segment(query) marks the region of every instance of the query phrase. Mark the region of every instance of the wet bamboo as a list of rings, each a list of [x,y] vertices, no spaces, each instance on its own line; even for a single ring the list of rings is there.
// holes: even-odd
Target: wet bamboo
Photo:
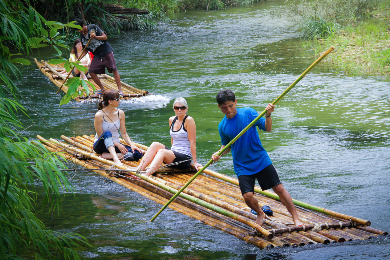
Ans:
[[[318,243],[327,244],[331,243],[330,242],[329,238],[323,236],[315,232],[311,231],[303,232],[305,231],[299,231],[299,235],[300,234]]]
[[[304,76],[308,73],[325,57],[332,51],[335,50],[333,46],[330,48],[324,53],[297,78],[281,95],[272,102],[274,105],[288,93]],[[212,158],[208,163],[204,166],[189,180],[187,184],[184,185],[182,189],[181,189],[168,201],[166,205],[164,205],[160,211],[156,213],[156,215],[149,221],[154,221],[155,218],[179,195],[187,186],[213,162]],[[258,117],[256,118],[246,127],[234,138],[223,148],[216,154],[219,156],[226,150],[240,137],[250,128],[262,117],[263,117],[267,110],[265,110],[261,113],[260,113]]]
[[[294,245],[299,246],[301,247],[306,245],[308,242],[306,240],[304,241],[299,238],[299,237],[294,235],[294,234],[289,233],[285,233],[282,235],[285,239],[286,238],[292,241]]]
[[[185,193],[200,199],[207,202],[218,206],[222,208],[232,212],[238,215],[240,215],[251,220],[256,220],[256,218],[254,214],[238,208],[228,203],[222,201],[216,198],[204,194],[189,188],[185,189]],[[180,188],[180,185],[175,184],[171,182],[160,180],[156,180],[163,184],[173,188],[177,190],[178,189]],[[276,225],[267,219],[265,219],[264,222],[267,225],[271,226],[275,226]]]
[[[83,144],[82,143],[84,142],[77,141],[65,136],[66,135],[61,135],[61,138],[69,143],[69,144],[74,145],[82,149],[87,151],[88,152],[94,153],[93,149],[90,148],[90,147]]]
[[[270,245],[265,244],[267,245],[264,246],[264,240],[263,242],[259,244],[259,243],[255,241],[251,241],[254,239],[244,237],[242,233],[238,234],[234,232],[229,232],[229,230],[233,228],[231,226],[225,229],[218,226],[222,225],[226,225],[223,222],[215,225],[211,223],[206,223],[208,221],[202,221],[205,223],[215,227],[220,229],[228,233],[235,235],[240,238],[246,241],[258,246],[262,248],[267,247],[268,249]],[[279,240],[279,239],[275,240],[275,238],[272,242],[277,246],[285,246],[288,244],[285,243],[291,243],[289,244],[288,245],[292,246],[296,246],[299,243],[303,243],[296,240],[291,239],[291,236],[290,239]],[[87,168],[89,167],[85,165],[85,162],[75,159],[70,155],[65,155],[68,157],[75,160],[78,164],[82,165]],[[102,175],[107,175],[106,177],[108,177],[112,180],[114,178],[110,177],[103,171],[100,171]],[[186,214],[194,218],[193,214]],[[54,143],[49,143],[54,146],[56,145]],[[188,212],[188,209],[183,212],[182,213]],[[136,191],[140,193],[140,192],[141,191],[137,190]],[[93,168],[94,166],[90,167],[88,168]],[[164,203],[159,202],[162,204]],[[58,151],[59,147],[57,150]]]
[[[361,236],[359,236],[350,232],[346,231],[349,229],[346,230],[342,229],[337,229],[336,232],[346,238],[346,240],[350,241],[357,240],[362,240],[365,239]]]
[[[360,236],[356,236],[352,238],[355,239]],[[347,236],[344,236],[344,237],[348,239]],[[338,232],[334,231],[334,234]],[[337,227],[339,227],[338,224]]]
[[[143,91],[136,88],[128,84],[124,83],[122,83],[124,86],[130,90],[131,90],[136,93],[142,93],[141,96],[144,95],[148,94],[147,93],[147,91]],[[116,80],[112,77],[108,75],[106,75],[106,77],[114,81]]]
[[[347,220],[351,220],[357,223],[364,225],[371,225],[370,221],[343,214],[330,210],[323,208],[318,207],[304,202],[293,199],[293,203],[298,206],[311,210],[322,213],[342,219]],[[238,185],[238,180],[222,174],[213,171],[207,170],[205,173],[217,178],[219,178],[230,183]],[[267,191],[263,191],[259,188],[255,186],[255,192],[257,192],[268,197],[275,199],[280,201],[280,197],[275,194]]]
[[[215,205],[213,205],[202,200],[186,194],[187,193],[182,193],[184,194],[180,194],[180,196],[188,200],[210,209],[219,213],[220,214],[227,216],[232,218],[253,228],[254,228],[266,237],[271,239],[273,236],[272,234],[254,222],[253,221],[249,221],[245,218],[239,215],[224,209]],[[177,193],[177,190],[174,189],[170,187],[160,183],[154,179],[143,176],[141,177],[146,178],[147,178],[154,184],[172,193]]]
[[[355,228],[344,228],[343,230],[347,232],[363,238],[366,239],[371,239],[375,237],[376,236],[371,233],[365,232],[361,230],[359,230]]]
[[[237,220],[253,228],[254,228],[266,237],[271,238],[274,236],[263,228],[255,223],[256,222],[249,221],[244,218],[243,217],[233,213],[211,204],[201,200],[193,197],[186,194],[181,194],[183,198],[201,205],[219,213]],[[62,146],[67,149],[78,152],[89,157],[99,161],[110,165],[115,166],[120,169],[127,169],[127,166],[120,166],[116,165],[113,161],[107,160],[84,151],[67,144],[62,143],[54,139],[49,139],[49,140],[58,144]],[[178,191],[170,187],[161,184],[155,180],[146,176],[137,174],[134,171],[130,173],[136,176],[152,183],[172,193],[176,193]],[[42,140],[43,138],[39,136],[38,139]]]
[[[59,77],[63,80],[65,80],[65,76],[60,73],[53,68],[46,62],[44,63],[45,67],[46,67],[53,73]]]
[[[259,238],[254,239],[249,237],[244,230],[238,227],[229,224],[223,221],[230,221],[229,217],[221,216],[225,218],[219,220],[209,214],[216,214],[211,211],[204,212],[205,209],[200,207],[199,205],[193,203],[189,205],[190,202],[179,198],[181,200],[169,206],[173,209],[186,215],[199,220],[206,224],[219,229],[227,233],[234,235],[239,238],[245,241],[253,244],[261,248],[269,249],[273,247],[272,243]],[[134,184],[130,184],[136,186],[131,190],[141,193],[137,187],[143,189],[154,192],[153,193],[145,192],[141,194],[149,198],[150,198],[152,193],[157,197],[157,187],[147,183],[148,182],[143,182],[142,184],[138,183],[138,185]],[[171,194],[164,190],[167,194],[158,196],[165,199],[166,201],[152,199],[161,204],[165,204]],[[199,207],[197,210],[193,209],[195,207]]]
[[[312,224],[306,224],[302,226],[296,226],[284,228],[276,229],[269,231],[274,234],[279,234],[287,232],[299,231],[303,231],[310,230],[317,227],[323,229],[340,228],[351,227],[355,225],[351,222],[343,222],[345,223],[329,224],[317,224],[317,226]]]
[[[318,231],[318,233],[335,241],[340,243],[341,242],[345,242],[345,238],[328,230],[320,230],[322,231]]]
[[[87,47],[92,39],[91,37],[82,51],[81,55],[80,55],[77,60],[78,62],[83,55]],[[62,84],[59,88],[57,92],[56,93],[57,95],[58,93],[62,88],[62,87],[65,83],[69,77],[73,69],[71,69],[68,74],[66,78]]]
[[[372,233],[380,235],[384,235],[384,236],[388,235],[388,232],[379,230],[371,227],[365,226],[363,227],[359,226],[356,228],[363,230],[363,231],[367,231]]]
[[[217,190],[211,189],[214,188],[209,185],[211,184],[205,184],[201,186],[201,185],[194,182],[191,186],[192,189],[202,193],[217,197],[226,201],[230,203],[234,204],[238,206],[241,202],[237,200],[238,199],[242,200],[242,196],[237,196],[236,200],[230,196],[227,194],[225,189],[219,189],[220,192],[221,190],[221,193],[217,194],[218,188],[215,189]],[[182,187],[183,183],[178,181],[175,180],[177,180],[177,176],[165,176],[161,179],[172,181],[176,183]]]

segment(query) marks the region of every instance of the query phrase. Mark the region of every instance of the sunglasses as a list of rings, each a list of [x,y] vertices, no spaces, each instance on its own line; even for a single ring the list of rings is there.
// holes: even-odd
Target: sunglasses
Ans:
[[[113,99],[111,100],[119,101],[121,99],[119,98],[115,98],[117,99]]]
[[[188,107],[185,106],[174,106],[174,110],[180,110],[178,109],[184,110]]]

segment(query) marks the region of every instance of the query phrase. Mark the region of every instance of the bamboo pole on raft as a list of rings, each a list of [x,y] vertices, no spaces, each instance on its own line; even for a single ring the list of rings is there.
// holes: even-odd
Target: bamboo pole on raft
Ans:
[[[298,200],[292,199],[294,204],[303,208],[304,208],[329,215],[335,217],[340,218],[346,220],[350,220],[359,224],[364,225],[371,225],[370,221],[343,214],[327,209],[315,206]],[[205,173],[210,175],[233,184],[238,185],[238,180],[210,170],[208,170]],[[275,194],[267,191],[264,191],[257,187],[255,187],[255,192],[259,193],[263,195],[280,201],[280,197]]]
[[[266,237],[272,239],[274,235],[253,221],[249,221],[249,220],[239,215],[207,202],[189,195],[183,192],[180,196],[190,201],[223,215],[234,219],[253,228],[254,228]],[[47,140],[42,137],[38,135],[38,139],[43,142],[46,143],[52,142],[62,147],[67,151],[77,152],[90,158],[115,167],[119,169],[127,170],[127,166],[121,166],[117,165],[112,161],[104,159],[68,144],[63,143],[51,138]],[[136,172],[129,172],[132,174],[140,178],[161,188],[172,193],[177,193],[177,190],[172,188],[144,175],[135,173]]]
[[[285,89],[283,93],[272,102],[273,106],[288,93],[303,77],[307,74],[324,58],[331,52],[334,50],[334,47],[332,46],[307,68],[289,87]],[[187,184],[182,187],[160,210],[160,211],[155,214],[150,221],[154,221],[161,212],[180,194],[192,181],[210,165],[213,161],[211,158],[210,161],[204,166],[189,180]],[[246,127],[233,139],[222,149],[219,151],[217,155],[219,156],[226,150],[240,137],[260,119],[267,111],[268,110],[265,110]]]

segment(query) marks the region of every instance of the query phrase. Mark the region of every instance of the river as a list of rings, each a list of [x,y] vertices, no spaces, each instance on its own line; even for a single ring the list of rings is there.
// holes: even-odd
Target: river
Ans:
[[[238,107],[251,106],[260,112],[288,86],[317,58],[312,52],[302,50],[301,42],[288,19],[273,14],[285,1],[264,1],[251,6],[213,11],[194,11],[172,15],[170,21],[159,24],[155,30],[123,33],[120,37],[110,39],[122,80],[138,88],[147,90],[155,95],[129,101],[121,101],[120,108],[125,111],[128,132],[134,141],[148,145],[155,140],[169,145],[168,117],[173,115],[172,104],[176,97],[185,97],[189,105],[189,114],[196,120],[198,161],[205,164],[220,145],[217,127],[223,116],[215,102],[216,92],[229,87],[237,94]],[[294,198],[318,206],[371,221],[374,228],[390,231],[390,162],[389,128],[390,124],[390,86],[389,79],[352,77],[328,70],[321,63],[309,74],[283,99],[279,102],[273,115],[273,131],[269,133],[260,132],[260,137],[276,168],[284,185]],[[296,248],[261,250],[237,238],[169,209],[165,210],[152,224],[148,221],[160,209],[160,205],[98,175],[69,163],[68,167],[78,170],[68,174],[75,189],[74,195],[64,191],[62,210],[52,218],[43,212],[39,213],[44,223],[58,231],[72,231],[84,235],[94,247],[81,252],[88,259],[333,259],[390,259],[390,238]],[[59,107],[61,95],[56,95],[57,88],[34,66],[22,68],[23,75],[19,87],[24,97],[22,102],[31,118],[20,117],[26,129],[21,133],[32,140],[38,134],[46,138],[59,138],[62,134],[70,136],[94,133],[93,120],[97,103],[73,102]],[[234,176],[232,161],[229,154],[209,169]],[[54,51],[44,49],[35,53],[35,57],[46,60],[54,57]]]

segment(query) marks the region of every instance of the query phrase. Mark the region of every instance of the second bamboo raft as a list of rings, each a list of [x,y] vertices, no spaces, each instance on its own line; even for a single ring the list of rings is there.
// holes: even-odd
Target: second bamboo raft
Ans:
[[[355,240],[364,240],[380,236],[387,236],[387,232],[371,228],[369,221],[320,208],[294,200],[299,216],[305,225],[301,227],[295,227],[288,224],[292,223],[291,216],[281,202],[275,199],[275,194],[270,192],[262,192],[258,186],[254,190],[261,193],[255,193],[260,205],[269,205],[274,212],[274,216],[266,220],[263,226],[269,235],[265,236],[253,231],[256,217],[245,204],[242,198],[237,179],[218,173],[206,169],[184,192],[169,205],[170,208],[237,237],[262,249],[269,249],[275,247],[294,247],[320,243],[325,244]],[[61,154],[68,160],[80,165],[116,182],[160,204],[165,204],[172,196],[178,190],[195,174],[194,168],[182,171],[166,168],[161,169],[152,177],[145,177],[134,172],[138,162],[122,162],[125,164],[113,169],[113,161],[103,159],[93,152],[92,148],[94,137],[85,135],[72,138],[61,136],[63,141],[52,139],[47,140],[38,135],[38,138],[45,146],[50,151]],[[140,144],[135,144],[140,148],[146,151],[147,147]]]
[[[65,70],[63,66],[50,64],[42,60],[40,63],[37,59],[34,59],[38,67],[43,74],[59,88],[64,92],[67,93],[68,87],[63,84],[68,73],[60,73]],[[121,96],[121,99],[125,99],[136,98],[148,95],[150,93],[147,91],[138,89],[127,84],[121,81],[121,87],[123,92],[123,96]],[[101,82],[106,89],[111,90],[118,90],[116,83],[114,78],[106,74],[102,74],[98,76]],[[101,98],[101,95],[95,94],[94,95],[92,87],[88,85],[89,90],[91,94],[88,96],[84,96],[76,98],[77,101],[88,99],[95,99],[97,100]],[[101,90],[91,78],[87,79],[94,85],[96,90]]]

